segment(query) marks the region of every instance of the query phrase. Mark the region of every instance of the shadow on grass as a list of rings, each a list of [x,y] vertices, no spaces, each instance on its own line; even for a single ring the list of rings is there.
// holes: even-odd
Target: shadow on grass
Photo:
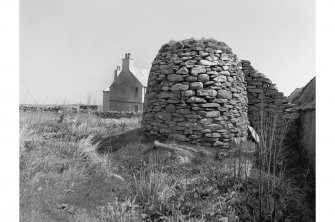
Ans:
[[[145,135],[143,131],[139,128],[131,130],[118,134],[103,138],[95,138],[93,142],[93,144],[97,144],[98,143],[97,151],[100,153],[107,153],[114,152],[118,150],[123,147],[125,147],[130,144],[147,144],[145,145],[153,144],[154,140],[154,138],[149,137]]]

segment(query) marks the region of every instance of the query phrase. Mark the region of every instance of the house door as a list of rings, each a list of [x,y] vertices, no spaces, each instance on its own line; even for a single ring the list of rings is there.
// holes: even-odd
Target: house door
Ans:
[[[138,105],[134,105],[134,110],[137,114],[138,110]]]

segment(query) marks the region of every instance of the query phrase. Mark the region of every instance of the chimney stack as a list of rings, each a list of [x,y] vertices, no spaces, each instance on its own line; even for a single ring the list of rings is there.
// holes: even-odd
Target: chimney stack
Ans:
[[[133,59],[130,58],[131,53],[130,55],[130,53],[125,53],[125,57],[126,58],[122,59],[122,70],[128,70],[132,68],[133,66]]]

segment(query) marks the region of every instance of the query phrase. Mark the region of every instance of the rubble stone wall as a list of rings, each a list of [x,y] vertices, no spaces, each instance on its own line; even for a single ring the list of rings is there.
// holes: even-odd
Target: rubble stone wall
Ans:
[[[247,127],[248,123],[247,108],[248,101],[246,88],[246,84],[240,61],[232,52],[230,48],[224,43],[213,40],[191,40],[193,39],[179,42],[171,42],[162,46],[152,64],[149,76],[147,92],[145,98],[142,126],[147,134],[168,136],[180,141],[188,141],[191,143],[199,143],[228,149],[228,145],[232,138],[238,138],[245,139],[247,135]]]
[[[296,121],[299,117],[298,107],[294,104],[289,101],[285,95],[281,92],[279,92],[275,84],[263,74],[254,69],[251,65],[249,61],[245,60],[241,61],[242,66],[242,70],[244,74],[247,85],[248,109],[248,118],[251,126],[257,127],[260,122],[261,116],[265,117],[271,115],[276,114],[284,120],[283,123],[295,124]]]

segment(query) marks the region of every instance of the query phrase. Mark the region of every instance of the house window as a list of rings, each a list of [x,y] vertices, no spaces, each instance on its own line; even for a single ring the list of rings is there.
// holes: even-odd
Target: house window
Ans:
[[[135,97],[138,97],[138,87],[135,87]]]

